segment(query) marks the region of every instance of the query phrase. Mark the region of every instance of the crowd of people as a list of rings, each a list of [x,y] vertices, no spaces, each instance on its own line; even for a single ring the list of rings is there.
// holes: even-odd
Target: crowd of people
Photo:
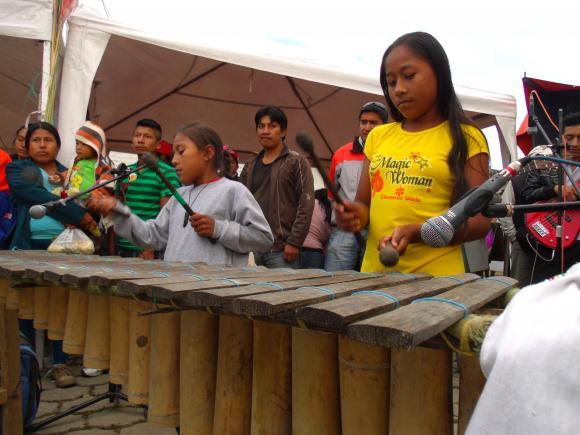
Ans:
[[[404,35],[388,46],[381,63],[380,81],[387,104],[368,102],[359,109],[357,135],[334,152],[328,173],[345,202],[338,205],[325,189],[315,191],[309,159],[287,146],[288,119],[282,109],[267,105],[256,112],[254,120],[257,138],[256,155],[246,162],[239,176],[239,155],[230,147],[224,146],[217,130],[198,122],[186,124],[173,133],[172,146],[163,140],[162,125],[149,118],[136,122],[131,143],[138,160],[128,168],[135,172],[108,189],[99,189],[53,209],[40,219],[30,218],[30,207],[77,193],[111,176],[111,164],[107,157],[106,136],[101,127],[87,120],[76,133],[76,156],[67,169],[57,158],[61,142],[57,128],[46,122],[33,123],[16,130],[13,156],[0,152],[0,190],[3,195],[2,243],[9,249],[45,249],[69,225],[83,230],[95,240],[101,253],[126,257],[158,258],[236,266],[246,266],[251,252],[257,265],[288,268],[311,267],[336,270],[386,271],[379,260],[379,248],[390,243],[401,257],[396,269],[402,272],[425,272],[437,276],[464,273],[463,243],[485,237],[491,220],[478,214],[458,229],[449,247],[435,248],[421,242],[420,226],[428,217],[439,216],[469,190],[483,183],[489,175],[489,150],[483,133],[464,113],[453,86],[449,62],[442,46],[429,34],[418,32]],[[525,203],[552,198],[559,187],[539,176],[533,183],[527,178],[517,200]],[[563,136],[576,160],[580,149],[580,114],[568,116]],[[188,215],[157,172],[142,164],[146,152],[159,154],[158,167],[195,213]],[[559,272],[539,254],[536,258],[539,279]],[[72,385],[74,379],[63,365],[54,373],[59,386]],[[54,343],[54,363],[63,364],[66,358],[60,344]],[[578,260],[578,240],[570,257],[566,267]],[[360,232],[367,244],[360,246],[352,233]],[[575,192],[564,185],[566,198],[574,198]],[[30,334],[30,324],[21,327]]]

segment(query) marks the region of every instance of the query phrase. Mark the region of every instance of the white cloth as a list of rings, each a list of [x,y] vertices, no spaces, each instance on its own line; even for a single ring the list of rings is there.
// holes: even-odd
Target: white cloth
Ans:
[[[576,264],[563,276],[525,288],[517,294],[501,316],[491,325],[483,344],[480,360],[482,369],[487,378],[487,382],[473,415],[466,433],[470,435],[488,434],[499,435],[540,435],[552,434],[563,435],[580,433],[580,264]]]

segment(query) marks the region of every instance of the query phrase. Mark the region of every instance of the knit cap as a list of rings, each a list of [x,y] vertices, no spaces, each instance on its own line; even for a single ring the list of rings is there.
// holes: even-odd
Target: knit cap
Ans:
[[[103,129],[99,126],[89,121],[85,121],[81,127],[77,131],[75,135],[75,139],[80,142],[84,144],[89,146],[95,150],[98,157],[105,153],[106,141],[106,137]]]

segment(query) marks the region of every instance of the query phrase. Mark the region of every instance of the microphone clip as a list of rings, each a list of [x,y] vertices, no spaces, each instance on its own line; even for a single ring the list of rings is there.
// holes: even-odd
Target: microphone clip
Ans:
[[[130,170],[130,168],[124,163],[120,163],[117,167],[110,170],[110,174],[114,176],[121,175],[126,175]]]

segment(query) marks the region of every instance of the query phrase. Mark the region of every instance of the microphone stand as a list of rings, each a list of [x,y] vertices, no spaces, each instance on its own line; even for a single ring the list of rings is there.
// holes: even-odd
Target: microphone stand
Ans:
[[[580,210],[580,201],[571,201],[567,202],[562,202],[542,203],[514,205],[510,203],[500,204],[489,204],[482,212],[483,215],[489,218],[498,217],[505,217],[512,216],[514,212],[519,211],[524,213],[546,211],[558,211],[558,212],[570,210]]]
[[[62,203],[62,205],[71,200],[73,200],[93,191],[110,184],[122,179],[133,173],[145,168],[147,165],[144,164],[139,166],[134,169],[129,169],[129,168],[122,170],[120,174],[113,178],[109,180],[98,183],[89,188],[82,192],[77,193],[73,195],[56,202]],[[108,173],[112,173],[116,171],[116,169],[114,169]]]
[[[563,210],[557,210],[557,225],[556,229],[557,251],[560,267],[560,272],[564,273],[564,254],[562,244],[563,230],[562,226],[563,216]],[[563,130],[563,108],[558,108],[558,125],[559,129],[558,134],[553,152],[556,157],[560,157],[560,151],[563,146],[561,139],[561,137]],[[560,164],[557,171],[558,177],[558,183],[559,189],[557,189],[558,193],[558,201],[563,203],[564,179],[564,168],[562,164]]]
[[[128,169],[121,170],[119,175],[111,179],[106,181],[100,182],[85,190],[77,193],[73,195],[43,204],[38,205],[46,207],[47,211],[58,206],[65,206],[67,202],[76,199],[89,193],[100,188],[115,182],[122,179],[126,177],[132,173],[136,172],[146,167],[148,165],[141,165],[133,169],[126,168]],[[112,173],[120,171],[118,169],[113,169],[107,173]]]

